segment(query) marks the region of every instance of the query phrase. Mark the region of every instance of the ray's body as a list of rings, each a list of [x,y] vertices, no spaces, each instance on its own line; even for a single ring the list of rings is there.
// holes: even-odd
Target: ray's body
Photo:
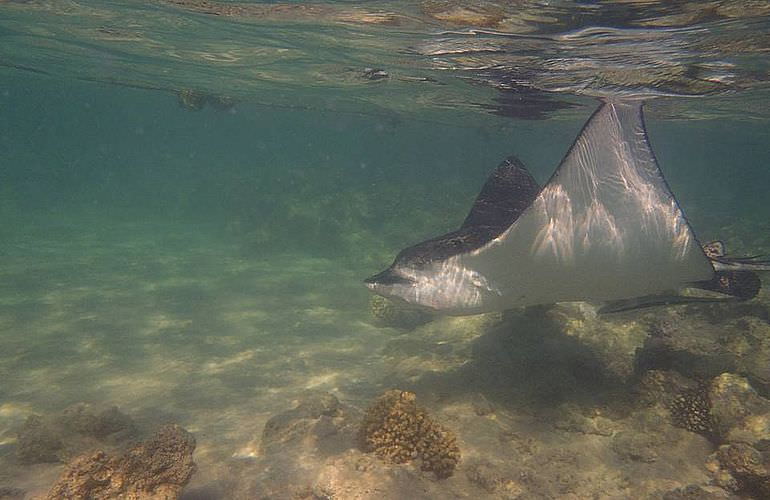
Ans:
[[[606,101],[594,112],[549,181],[541,189],[523,165],[511,156],[492,173],[462,226],[458,230],[402,250],[389,268],[365,281],[372,291],[446,314],[462,315],[509,309],[513,307],[571,301],[618,302],[653,296],[657,304],[673,290],[699,283],[714,284],[710,289],[719,287],[713,258],[707,256],[663,177],[647,138],[640,100]]]

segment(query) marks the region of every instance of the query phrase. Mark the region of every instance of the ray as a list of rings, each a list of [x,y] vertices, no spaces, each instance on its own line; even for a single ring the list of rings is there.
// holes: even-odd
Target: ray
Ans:
[[[657,295],[668,296],[680,288],[713,280],[715,270],[661,173],[646,132],[641,100],[607,100],[593,113],[549,181],[540,189],[520,162],[507,166],[506,178],[517,178],[517,183],[496,182],[500,167],[492,174],[461,229],[403,250],[388,269],[366,281],[374,292],[448,314],[472,314],[515,307],[569,301],[617,301]],[[479,204],[485,192],[494,194],[495,203]]]

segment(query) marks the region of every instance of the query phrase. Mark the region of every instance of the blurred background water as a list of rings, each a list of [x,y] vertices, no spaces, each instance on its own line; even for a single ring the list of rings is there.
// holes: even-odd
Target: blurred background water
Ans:
[[[307,389],[327,390],[360,405],[401,378],[390,372],[394,361],[381,351],[394,333],[372,324],[363,278],[383,268],[400,248],[457,227],[490,170],[509,154],[517,154],[541,182],[547,179],[598,102],[595,98],[610,95],[650,96],[646,108],[651,141],[667,179],[702,240],[724,238],[737,253],[761,253],[770,250],[770,209],[765,199],[770,180],[770,78],[770,8],[766,2],[551,1],[481,2],[238,2],[206,0],[98,1],[0,0],[0,429],[1,487],[14,479],[30,491],[45,490],[61,467],[32,472],[13,464],[16,429],[29,414],[55,412],[73,403],[115,404],[145,422],[175,420],[197,433],[201,482],[246,474],[229,459],[256,454],[262,424]]]

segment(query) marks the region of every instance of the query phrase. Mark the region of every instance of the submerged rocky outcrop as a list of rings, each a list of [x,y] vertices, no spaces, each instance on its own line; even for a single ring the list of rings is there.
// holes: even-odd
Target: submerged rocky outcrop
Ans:
[[[764,440],[758,448],[745,443],[734,443],[723,445],[710,457],[707,463],[707,467],[713,475],[716,483],[728,490],[753,498],[761,499],[770,498],[770,441]]]
[[[0,486],[0,500],[22,500],[26,495],[26,491],[20,488],[5,486]]]
[[[372,295],[370,299],[370,311],[375,324],[379,326],[399,328],[406,330],[411,330],[432,320],[433,316],[429,313],[420,309],[396,302],[390,299],[377,295]]]
[[[640,385],[641,400],[667,410],[671,421],[674,425],[709,438],[717,448],[705,461],[705,467],[711,475],[715,484],[728,492],[755,498],[770,498],[770,400],[759,395],[752,387],[746,378],[730,373],[723,373],[709,380],[695,380],[689,379],[676,372],[651,370],[643,375]]]
[[[71,457],[91,448],[119,445],[136,436],[137,428],[132,419],[114,406],[100,409],[82,403],[71,406],[59,413],[50,415],[30,415],[17,432],[16,459],[23,464],[65,462]]]
[[[446,478],[452,475],[459,460],[459,451],[454,436],[436,423],[416,403],[414,394],[404,391],[388,391],[373,402],[365,413],[331,394],[323,392],[310,392],[300,399],[295,407],[270,417],[264,427],[255,456],[241,458],[240,468],[250,473],[250,478],[228,490],[227,496],[233,498],[291,497],[296,498],[405,498],[436,498],[450,490],[435,478]]]

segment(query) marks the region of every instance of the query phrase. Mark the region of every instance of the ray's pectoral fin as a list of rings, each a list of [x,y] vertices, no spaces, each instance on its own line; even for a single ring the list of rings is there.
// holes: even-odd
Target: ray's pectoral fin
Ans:
[[[400,267],[423,267],[432,262],[441,261],[462,253],[470,252],[484,245],[507,229],[533,201],[540,191],[540,187],[521,161],[514,156],[509,156],[491,173],[474,202],[469,213],[459,229],[430,239],[402,250],[396,258],[391,268]]]
[[[386,270],[365,280],[367,287],[374,292],[387,297],[402,299],[414,305],[423,306],[435,311],[469,314],[480,312],[475,306],[483,295],[501,296],[501,292],[486,276],[471,269],[451,266],[451,262],[459,256],[479,249],[508,229],[531,204],[540,192],[540,187],[522,163],[514,156],[509,156],[490,174],[461,226],[456,230],[403,249]]]
[[[714,271],[686,218],[664,178],[648,140],[640,100],[609,100],[601,105],[588,121],[553,175],[530,205],[512,225],[490,244],[463,258],[463,265],[493,279],[509,303],[498,302],[494,307],[583,300],[601,302],[645,297],[676,290],[693,282],[711,279]]]
[[[537,182],[519,159],[512,155],[501,162],[499,166],[491,173],[473,204],[471,210],[461,226],[461,230],[471,228],[489,228],[495,232],[494,236],[498,235],[516,221],[526,208],[530,206],[539,193],[541,189]]]

